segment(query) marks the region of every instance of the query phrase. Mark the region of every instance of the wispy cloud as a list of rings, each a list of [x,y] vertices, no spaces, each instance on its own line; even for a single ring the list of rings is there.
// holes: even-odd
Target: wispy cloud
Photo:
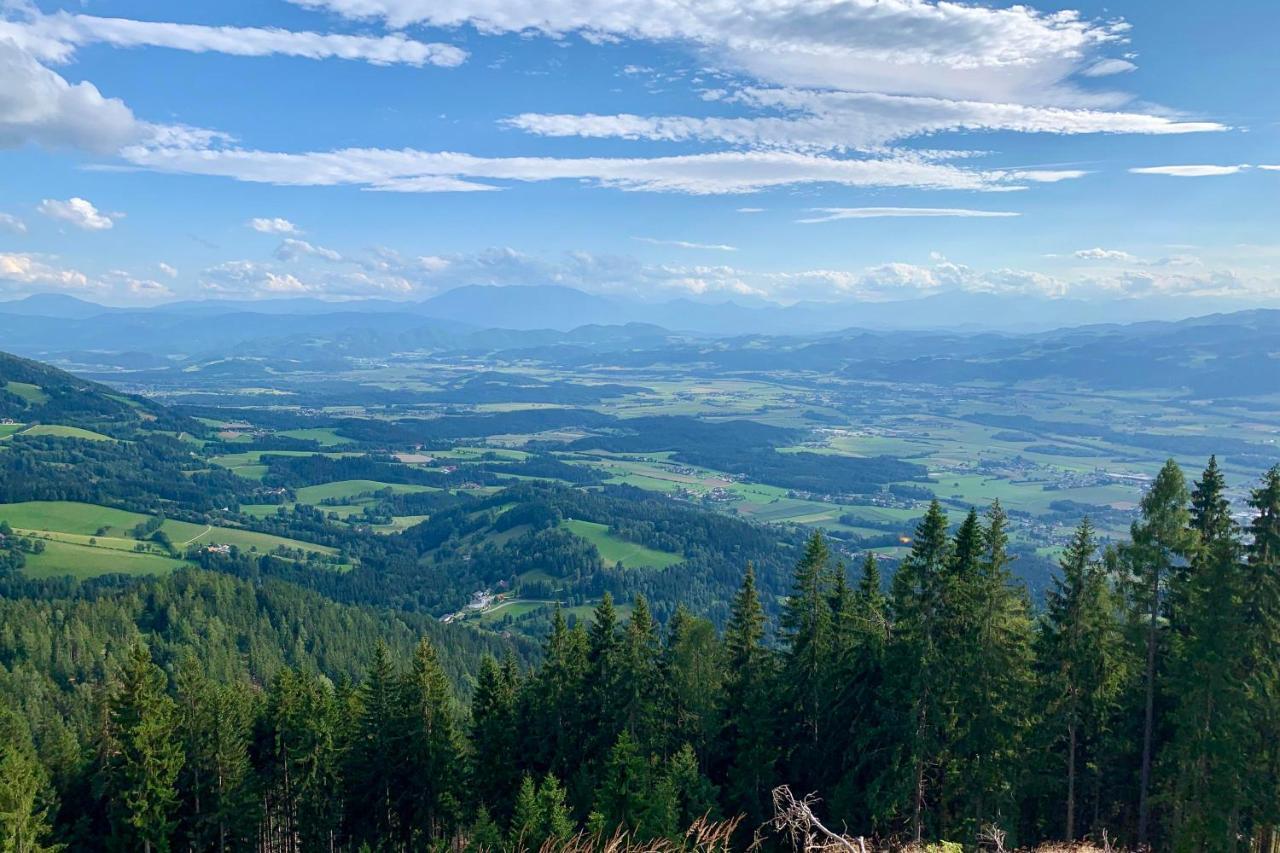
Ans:
[[[739,251],[737,247],[725,244],[711,244],[685,241],[681,240],[665,240],[647,237],[633,237],[632,239],[637,241],[655,245],[669,246],[686,249],[731,252]]]
[[[1073,179],[1086,173],[1079,170],[1026,170],[980,169],[904,156],[838,158],[777,151],[736,151],[652,158],[481,157],[462,153],[420,151],[409,149],[347,149],[329,152],[286,153],[232,148],[199,148],[188,146],[129,146],[121,155],[133,165],[158,171],[223,176],[250,182],[303,186],[355,185],[374,190],[400,192],[492,191],[501,186],[483,181],[537,182],[571,180],[628,191],[664,192],[700,195],[751,193],[777,187],[824,184],[858,187],[893,187],[942,190],[1009,191],[1033,184]]]
[[[1180,177],[1207,177],[1233,175],[1250,168],[1249,164],[1227,165],[1197,164],[1173,165],[1142,167],[1132,168],[1128,171],[1134,174],[1157,175]]]
[[[1116,58],[1107,58],[1099,61],[1080,72],[1085,77],[1101,77],[1132,72],[1137,70],[1138,66],[1128,60]]]
[[[1090,21],[1071,11],[1041,12],[1023,4],[996,8],[961,3],[899,2],[889,5],[865,0],[742,0],[727,5],[697,0],[530,0],[515,5],[507,0],[471,0],[465,3],[443,3],[436,0],[291,0],[299,5],[329,10],[356,20],[380,19],[396,29],[413,24],[452,28],[470,26],[482,34],[539,33],[556,37],[567,33],[688,44],[712,56],[718,64],[776,84],[838,89],[971,97],[978,93],[995,101],[1016,101],[1034,91],[1038,94],[1095,61],[1098,48],[1121,40],[1127,27],[1122,23]]]
[[[1020,212],[980,210],[959,208],[870,207],[858,208],[815,208],[811,210],[822,215],[795,220],[799,223],[809,224],[851,219],[931,217],[986,218],[1003,218],[1021,216]]]
[[[506,125],[540,136],[641,139],[660,141],[718,141],[732,144],[815,151],[872,149],[900,140],[947,131],[1005,131],[1062,135],[1105,134],[1166,135],[1222,131],[1228,128],[1219,122],[1182,120],[1151,114],[933,98],[857,92],[819,91],[788,88],[746,88],[736,95],[733,102],[766,115],[739,117],[715,117],[524,113],[505,120]]]
[[[0,21],[0,38],[6,36],[45,61],[67,62],[78,47],[93,44],[106,44],[121,48],[158,47],[199,53],[212,52],[241,56],[261,56],[280,55],[320,60],[333,58],[362,61],[380,65],[400,64],[452,67],[462,64],[468,58],[465,51],[453,45],[416,41],[400,33],[372,36],[293,31],[275,27],[212,26],[103,17],[60,12],[52,15],[32,15],[23,20]]]
[[[0,230],[8,231],[12,233],[23,234],[27,233],[27,227],[25,222],[18,217],[7,213],[0,213]]]

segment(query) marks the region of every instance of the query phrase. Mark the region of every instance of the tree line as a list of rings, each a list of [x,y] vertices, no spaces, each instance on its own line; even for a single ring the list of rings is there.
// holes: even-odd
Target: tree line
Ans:
[[[1099,550],[1090,521],[1080,522],[1040,612],[1011,574],[1005,514],[998,503],[953,525],[936,501],[917,526],[909,554],[886,583],[872,553],[854,573],[836,562],[822,534],[813,534],[793,570],[790,593],[772,626],[748,564],[723,631],[681,608],[661,627],[640,595],[624,621],[606,594],[589,622],[572,625],[557,611],[535,667],[485,654],[465,707],[458,700],[434,642],[425,638],[408,659],[378,642],[360,680],[332,679],[308,666],[280,668],[266,683],[208,667],[193,653],[157,660],[142,636],[96,686],[81,761],[55,775],[44,765],[18,712],[2,717],[0,838],[48,839],[20,849],[41,850],[54,840],[93,850],[105,839],[120,850],[418,850],[455,843],[479,850],[531,848],[583,832],[677,841],[695,819],[740,816],[739,843],[770,816],[775,785],[818,794],[823,823],[851,833],[901,841],[953,840],[970,847],[999,830],[1010,845],[1093,837],[1173,851],[1271,849],[1280,821],[1280,466],[1252,492],[1244,530],[1233,520],[1216,460],[1189,486],[1175,463],[1167,463],[1146,493],[1128,542]]]

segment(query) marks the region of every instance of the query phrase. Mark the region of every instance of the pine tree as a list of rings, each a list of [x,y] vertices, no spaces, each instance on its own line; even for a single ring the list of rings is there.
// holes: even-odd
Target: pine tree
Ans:
[[[503,820],[509,816],[520,781],[521,756],[518,743],[519,729],[517,698],[519,689],[515,663],[510,659],[500,665],[491,655],[485,654],[481,660],[471,706],[471,772],[473,795],[491,815]]]
[[[587,727],[588,755],[598,758],[607,755],[619,735],[625,728],[621,705],[624,692],[620,683],[622,657],[624,649],[618,625],[618,619],[611,595],[605,592],[599,605],[594,609],[592,622],[588,631],[587,665],[584,689],[590,710],[595,715],[594,726]]]
[[[183,753],[177,737],[176,708],[167,694],[167,678],[153,662],[146,645],[137,642],[130,650],[108,698],[108,729],[103,734],[103,765],[101,769],[105,795],[110,806],[112,833],[117,842],[130,849],[169,851],[177,804],[175,784],[183,763]]]
[[[182,831],[190,848],[226,850],[249,843],[257,817],[250,785],[251,769],[248,750],[253,709],[249,698],[238,684],[218,684],[206,675],[194,655],[188,653],[181,659],[175,679],[178,697],[178,731],[185,757],[179,780],[183,819]]]
[[[1197,539],[1188,568],[1177,576],[1179,630],[1171,636],[1169,691],[1174,700],[1171,740],[1166,749],[1166,762],[1173,768],[1169,797],[1173,848],[1180,851],[1237,850],[1249,781],[1260,746],[1249,714],[1251,698],[1247,687],[1250,673],[1248,620],[1244,602],[1250,593],[1241,551],[1224,493],[1225,483],[1212,458],[1192,497],[1192,527]]]
[[[1161,647],[1161,619],[1166,607],[1166,593],[1170,579],[1193,549],[1194,541],[1187,504],[1189,500],[1182,471],[1171,458],[1162,468],[1141,503],[1141,518],[1131,526],[1131,543],[1125,554],[1132,580],[1130,593],[1135,615],[1146,624],[1142,632],[1145,651],[1144,687],[1145,695],[1139,793],[1137,841],[1140,845],[1148,843],[1150,832],[1149,820],[1152,764],[1159,745],[1155,743],[1155,711]]]
[[[861,574],[850,605],[843,605],[837,616],[836,634],[846,636],[839,644],[847,649],[835,675],[841,684],[834,697],[834,719],[839,727],[838,748],[842,750],[832,762],[840,772],[830,797],[832,818],[850,827],[873,828],[876,809],[872,788],[886,753],[885,703],[883,694],[885,654],[890,635],[887,601],[882,591],[882,581],[877,558],[873,552],[867,552],[862,564]]]
[[[726,676],[723,650],[714,625],[708,620],[691,615],[680,605],[669,621],[667,640],[662,659],[660,680],[669,699],[670,711],[668,722],[666,751],[670,752],[684,744],[691,744],[697,755],[707,756],[721,724],[719,707]]]
[[[336,695],[329,683],[315,674],[284,670],[273,680],[268,696],[264,724],[266,742],[258,748],[268,758],[264,776],[264,834],[277,849],[328,849],[334,842],[342,815],[342,791],[339,768],[339,732],[343,724]],[[355,700],[356,726],[359,722],[360,704]]]
[[[566,791],[555,776],[547,774],[539,787],[537,800],[541,825],[546,837],[561,842],[568,840],[574,833],[574,823],[566,799]]]
[[[641,754],[629,732],[623,730],[610,751],[604,765],[600,784],[596,795],[595,808],[605,819],[605,830],[608,834],[619,829],[633,832],[640,828],[650,803],[652,778],[647,758]]]
[[[822,724],[828,712],[830,676],[835,657],[831,600],[832,583],[830,550],[822,533],[816,530],[809,539],[804,553],[794,570],[792,589],[780,619],[780,639],[786,648],[780,690],[788,706],[788,724],[796,734],[789,759],[790,777],[794,784],[807,791],[817,788],[819,770],[822,766],[820,753],[824,750]]]
[[[587,703],[588,640],[580,625],[569,629],[558,605],[553,612],[552,626],[543,648],[543,663],[522,694],[523,718],[529,722],[525,753],[533,759],[528,763],[540,771],[553,773],[562,778],[569,778],[576,774],[586,755],[589,744],[589,734],[585,719],[584,707]]]
[[[701,771],[697,755],[692,746],[686,743],[669,759],[665,770],[664,779],[673,799],[674,811],[672,822],[676,833],[681,834],[696,821],[703,818],[714,820],[718,817],[717,790]]]
[[[926,807],[936,788],[938,771],[945,754],[946,707],[937,685],[946,682],[945,668],[951,664],[942,657],[947,574],[950,557],[946,516],[935,499],[917,527],[910,552],[895,574],[892,591],[893,641],[887,661],[887,678],[894,718],[899,722],[894,745],[896,759],[886,767],[878,786],[889,792],[892,798],[905,804],[911,837],[918,843],[924,839],[928,814]]]
[[[1103,568],[1096,558],[1097,546],[1092,525],[1087,517],[1082,520],[1060,562],[1061,572],[1046,597],[1045,613],[1037,640],[1037,666],[1040,674],[1045,742],[1055,769],[1061,764],[1066,782],[1051,787],[1064,789],[1061,813],[1064,822],[1063,839],[1074,842],[1080,835],[1078,820],[1082,774],[1091,770],[1097,784],[1105,759],[1100,753],[1106,728],[1125,682],[1123,640],[1116,603]]]
[[[514,802],[510,830],[511,846],[517,849],[538,849],[546,837],[541,818],[541,808],[538,801],[536,785],[531,775],[524,773]]]
[[[46,772],[39,762],[22,718],[0,705],[0,850],[4,853],[53,853],[62,847],[47,843],[52,830],[49,819],[52,802],[52,794]]]
[[[404,839],[408,830],[404,813],[406,795],[407,715],[405,691],[385,643],[379,641],[364,680],[360,687],[361,713],[348,762],[347,785],[351,800],[352,830],[355,836],[373,843],[378,839]]]
[[[966,833],[973,840],[986,825],[995,824],[1013,831],[1017,807],[1018,774],[1030,713],[1029,697],[1034,683],[1030,607],[1024,590],[1013,582],[1007,548],[1007,517],[997,500],[986,513],[986,525],[976,530],[977,559],[968,556],[971,521],[977,528],[977,517],[972,511],[957,536],[955,552],[958,567],[949,581],[955,588],[952,617],[962,630],[952,671],[960,720],[956,734],[960,791],[958,811]]]
[[[1245,607],[1249,638],[1249,687],[1253,697],[1252,720],[1258,731],[1264,733],[1280,732],[1280,705],[1275,698],[1280,695],[1280,465],[1267,472],[1261,485],[1252,492],[1249,502],[1253,515],[1249,528],[1249,543],[1246,550],[1246,584],[1250,593]],[[1273,851],[1280,842],[1280,748],[1275,737],[1265,736],[1256,763],[1254,784],[1249,792],[1254,829],[1253,849]]]
[[[663,746],[662,729],[667,720],[667,686],[659,682],[660,644],[657,629],[644,596],[636,595],[631,616],[626,625],[617,659],[616,688],[618,694],[615,698],[621,729],[629,732],[641,750],[646,754],[661,750]]]
[[[405,775],[406,819],[412,827],[412,835],[430,841],[445,838],[461,816],[464,762],[462,734],[450,687],[434,647],[424,636],[415,649],[413,664],[403,689],[408,717],[405,729],[407,771]]]
[[[726,674],[719,748],[728,813],[744,813],[746,823],[754,827],[764,820],[771,808],[770,793],[775,784],[778,751],[775,745],[773,687],[776,669],[773,654],[764,644],[765,618],[756,588],[754,568],[748,564],[741,586],[732,603],[730,620],[724,634]]]

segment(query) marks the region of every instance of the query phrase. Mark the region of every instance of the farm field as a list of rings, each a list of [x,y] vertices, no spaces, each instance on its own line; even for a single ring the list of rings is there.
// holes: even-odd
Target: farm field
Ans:
[[[47,436],[97,441],[115,441],[115,439],[97,432],[77,427],[48,424],[38,424],[21,431],[21,434],[31,436]]]
[[[131,549],[136,542],[128,534],[133,527],[148,520],[149,516],[94,504],[54,501],[35,501],[15,504],[0,504],[0,518],[19,530],[65,534],[85,538],[81,544],[88,548],[87,537],[104,538],[98,547],[111,548],[115,542],[128,542]],[[223,544],[266,552],[282,547],[327,555],[335,553],[333,548],[269,534],[226,527],[202,525],[167,518],[161,527],[177,549],[196,544]]]
[[[94,547],[58,541],[47,541],[43,553],[27,555],[24,574],[34,578],[47,578],[67,576],[83,579],[109,574],[150,575],[165,574],[186,565],[185,561],[148,553],[139,553],[103,547]]]
[[[327,500],[345,500],[365,494],[389,489],[397,494],[436,491],[433,487],[417,485],[393,484],[370,480],[346,480],[305,487],[296,490],[299,504],[318,505]]]
[[[681,555],[651,549],[639,544],[630,542],[613,535],[606,525],[590,522],[570,519],[563,522],[564,526],[576,535],[594,544],[600,553],[602,559],[607,563],[616,563],[621,562],[624,566],[662,569],[683,561]]]

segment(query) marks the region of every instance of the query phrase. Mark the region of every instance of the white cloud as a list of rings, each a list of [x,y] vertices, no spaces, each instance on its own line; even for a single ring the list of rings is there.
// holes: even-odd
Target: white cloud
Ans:
[[[1125,59],[1113,58],[1101,60],[1086,68],[1080,73],[1087,77],[1101,77],[1137,71],[1137,65]]]
[[[87,200],[79,197],[74,197],[64,201],[45,198],[36,208],[38,212],[51,218],[66,222],[84,230],[104,230],[111,229],[115,223],[111,217],[97,210],[95,206]]]
[[[176,278],[178,275],[178,270],[170,264],[163,262],[158,262],[157,267],[161,273],[170,278]]]
[[[21,234],[27,233],[27,227],[25,222],[21,219],[11,214],[5,213],[0,213],[0,229],[14,233]]]
[[[650,158],[479,157],[462,153],[377,149],[348,149],[329,152],[283,153],[231,148],[195,149],[185,146],[132,146],[121,152],[126,160],[139,167],[168,172],[225,176],[244,181],[288,185],[354,185],[374,190],[406,192],[493,190],[499,187],[476,181],[534,182],[572,180],[629,191],[670,192],[700,195],[747,193],[778,187],[819,184],[867,187],[968,190],[1004,190],[1022,188],[1028,184],[1080,177],[1084,171],[973,169],[902,154],[868,158],[837,158],[776,151],[737,151]]]
[[[105,98],[90,82],[70,84],[63,77],[43,66],[14,42],[0,39],[0,148],[16,148],[30,143],[48,147],[73,147],[95,152],[112,153],[125,145],[144,140],[149,134],[148,126],[138,121],[121,100]]]
[[[863,208],[813,208],[812,210],[823,215],[795,220],[800,223],[818,223],[849,219],[928,217],[982,218],[1004,218],[1021,216],[1019,212],[979,210],[956,208],[861,207]]]
[[[1280,165],[1258,165],[1257,168],[1268,171],[1280,171]]]
[[[1135,174],[1159,175],[1179,177],[1198,177],[1221,176],[1236,174],[1249,168],[1248,164],[1231,165],[1193,164],[1191,165],[1173,165],[1130,168],[1129,172]]]
[[[1076,250],[1073,257],[1084,260],[1097,261],[1108,261],[1132,263],[1139,261],[1136,257],[1125,251],[1099,248]]]
[[[327,9],[355,19],[382,19],[395,28],[418,24],[443,27],[471,26],[484,34],[535,33],[553,36],[574,33],[690,44],[710,53],[713,63],[777,83],[838,89],[1012,99],[1033,90],[1042,92],[1095,60],[1094,53],[1100,46],[1122,40],[1126,24],[1092,22],[1071,11],[1044,13],[1023,5],[1000,8],[922,0],[745,0],[717,4],[702,0],[530,0],[516,4],[502,0],[291,0],[301,6]]]
[[[59,12],[51,15],[34,14],[21,21],[0,21],[0,37],[9,37],[45,61],[64,62],[69,60],[77,47],[100,43],[122,48],[159,47],[200,53],[215,52],[240,56],[282,55],[313,59],[335,58],[364,61],[380,65],[399,64],[453,67],[464,63],[467,53],[453,45],[416,41],[398,33],[380,36],[364,36],[293,31],[272,27],[209,26],[100,17]]]
[[[664,141],[711,140],[737,145],[762,146],[811,151],[871,149],[904,139],[947,131],[1006,131],[1071,135],[1086,134],[1178,134],[1227,130],[1217,122],[1181,120],[1150,114],[921,97],[907,97],[872,93],[748,87],[733,99],[746,107],[770,113],[762,116],[736,117],[541,114],[528,112],[506,120],[507,125],[535,134],[554,137],[620,138]]]
[[[172,297],[174,292],[168,286],[154,280],[146,279],[131,279],[127,284],[128,292],[134,296],[146,299],[156,299]]]
[[[752,207],[738,207],[735,212],[742,214],[755,214],[765,212],[766,208]]]
[[[339,262],[343,260],[342,255],[336,251],[325,247],[315,245],[307,241],[293,238],[286,238],[276,250],[275,255],[278,259],[285,261],[296,260],[303,257],[313,257],[332,262]]]
[[[470,253],[405,257],[385,247],[366,256],[345,258],[341,263],[318,262],[306,256],[287,269],[273,262],[231,261],[205,270],[199,278],[207,293],[223,296],[273,297],[305,294],[335,299],[382,295],[394,297],[420,296],[466,285],[502,285],[557,284],[590,292],[656,300],[678,296],[747,296],[785,303],[800,301],[887,301],[955,291],[1059,298],[1065,296],[1093,299],[1142,298],[1164,294],[1280,298],[1280,280],[1219,269],[1192,269],[1162,262],[1136,262],[1133,268],[1120,263],[1097,272],[1059,276],[1020,268],[977,269],[934,254],[928,263],[893,262],[852,269],[815,268],[788,270],[759,270],[723,264],[646,263],[634,257],[571,251],[555,257],[535,256],[505,247]]]
[[[265,234],[299,234],[303,233],[295,224],[284,218],[274,217],[276,218],[253,218],[247,221],[246,225],[253,230]]]
[[[637,241],[655,245],[671,246],[684,249],[734,252],[739,251],[737,247],[725,244],[709,244],[676,240],[664,240],[647,237],[632,237]]]
[[[29,254],[8,254],[0,253],[0,280],[15,284],[63,290],[87,290],[97,287],[84,274],[76,270],[53,265],[41,256]]]

